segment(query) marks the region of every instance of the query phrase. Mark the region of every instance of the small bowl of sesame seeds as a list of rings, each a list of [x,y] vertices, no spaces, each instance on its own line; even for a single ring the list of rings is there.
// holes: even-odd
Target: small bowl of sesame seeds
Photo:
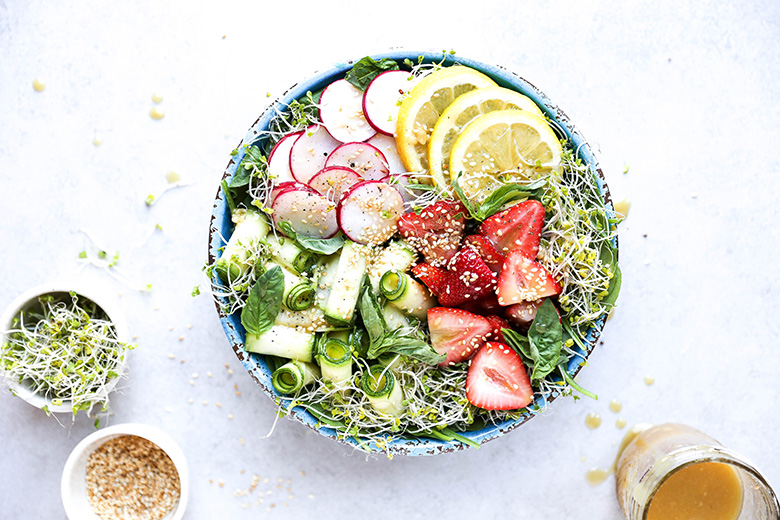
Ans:
[[[67,516],[70,520],[178,520],[182,518],[186,509],[189,488],[187,461],[179,445],[166,433],[154,427],[142,424],[129,423],[111,426],[95,432],[85,438],[74,448],[64,466],[61,484],[61,496]]]

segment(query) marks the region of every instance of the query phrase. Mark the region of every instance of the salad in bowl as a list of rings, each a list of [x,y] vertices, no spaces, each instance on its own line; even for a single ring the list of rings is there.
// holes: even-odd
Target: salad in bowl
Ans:
[[[453,56],[397,52],[343,64],[292,88],[260,116],[233,155],[220,187],[213,211],[207,268],[221,321],[236,354],[265,392],[280,405],[280,413],[292,415],[319,432],[366,451],[419,455],[477,446],[529,420],[559,395],[593,395],[573,381],[599,336],[620,289],[615,215],[601,171],[585,140],[539,90],[509,71]]]

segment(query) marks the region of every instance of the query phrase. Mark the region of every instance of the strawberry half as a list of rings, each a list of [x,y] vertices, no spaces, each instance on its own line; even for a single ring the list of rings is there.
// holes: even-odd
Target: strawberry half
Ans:
[[[427,263],[437,266],[444,265],[455,256],[459,248],[464,233],[466,209],[460,202],[439,201],[422,210],[419,215],[413,212],[408,212],[401,217],[397,224],[400,233],[417,251],[423,255]]]
[[[492,242],[500,253],[506,254],[512,251],[520,251],[528,258],[534,259],[538,256],[541,231],[544,224],[545,209],[543,205],[535,200],[528,200],[517,204],[486,219],[479,227],[478,233]]]
[[[528,406],[533,400],[533,391],[531,387],[531,383],[521,358],[512,348],[500,342],[488,342],[479,349],[471,361],[467,375],[466,388],[467,399],[475,406],[488,410],[511,410],[518,409]]]
[[[538,308],[540,307],[544,300],[534,300],[536,301],[522,302],[505,307],[505,317],[516,327],[522,330],[528,330],[535,318]]]
[[[416,276],[430,289],[433,294],[438,296],[443,291],[444,281],[447,271],[440,267],[424,263],[420,263],[412,268],[412,273]]]
[[[524,301],[534,301],[545,297],[557,295],[561,292],[561,287],[558,283],[545,269],[542,265],[528,258],[520,251],[516,250],[509,253],[505,261],[504,267],[498,279],[497,292],[499,304],[507,306]]]
[[[463,247],[453,259],[444,279],[444,283],[438,296],[440,304],[447,307],[454,307],[469,301],[477,300],[491,293],[496,285],[496,277],[474,249],[470,247]]]
[[[497,274],[499,274],[503,266],[505,255],[498,251],[491,240],[484,236],[480,235],[470,235],[465,238],[464,242],[474,248],[492,271]]]
[[[493,328],[491,338],[496,341],[503,343],[506,343],[502,330],[504,328],[510,328],[510,324],[505,319],[495,315],[484,316],[491,324]]]
[[[465,302],[465,303],[458,306],[458,308],[486,317],[492,314],[500,314],[504,308],[498,302],[495,292],[491,291],[491,292],[477,300]]]
[[[440,366],[448,366],[467,360],[480,347],[486,342],[493,330],[493,326],[486,318],[458,309],[436,307],[428,310],[427,315],[430,332],[431,344],[436,351],[447,356]]]

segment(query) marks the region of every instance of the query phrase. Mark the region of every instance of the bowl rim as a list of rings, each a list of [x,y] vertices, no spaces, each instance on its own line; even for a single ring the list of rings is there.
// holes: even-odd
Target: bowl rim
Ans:
[[[60,485],[61,498],[67,517],[71,520],[100,520],[100,517],[93,513],[86,493],[80,490],[86,486],[82,476],[82,468],[86,474],[86,465],[89,455],[109,440],[127,435],[134,435],[145,439],[155,444],[167,454],[173,462],[178,474],[180,483],[180,498],[174,509],[161,520],[181,520],[186,510],[189,497],[189,470],[187,460],[179,444],[166,432],[156,427],[140,423],[123,423],[110,426],[94,432],[82,439],[71,452],[63,468]],[[86,510],[93,514],[87,519],[83,516]]]
[[[614,204],[604,174],[588,141],[570,120],[568,116],[539,89],[516,73],[500,65],[489,65],[479,61],[438,51],[396,50],[370,54],[371,59],[389,58],[399,61],[423,57],[425,63],[442,62],[448,66],[456,64],[468,66],[486,74],[500,85],[522,93],[531,98],[558,127],[557,132],[562,133],[576,147],[579,157],[587,164],[594,175],[608,212],[614,217]],[[342,78],[358,60],[351,60],[337,63],[324,71],[318,71],[291,86],[264,109],[236,147],[237,153],[231,157],[221,179],[227,182],[235,172],[245,152],[243,147],[261,140],[259,131],[266,127],[273,115],[285,108],[288,103],[305,95],[307,91],[315,92],[329,83]],[[235,354],[252,378],[272,401],[278,402],[279,395],[272,387],[269,371],[264,359],[254,357],[243,349],[242,326],[234,315],[227,315],[220,306],[220,301],[214,301],[222,327]],[[429,455],[466,449],[470,446],[455,440],[447,442],[433,439],[403,438],[391,442],[384,449],[370,444],[371,452],[386,453],[389,458],[395,455]],[[538,403],[539,397],[533,403],[543,405],[539,411],[530,411],[518,419],[509,419],[499,423],[487,424],[483,429],[463,434],[481,445],[511,431],[545,410],[560,394],[560,390],[553,390],[552,394]],[[210,218],[207,264],[211,266],[218,256],[218,250],[225,244],[221,234],[226,219],[230,220],[229,212],[220,187],[218,187]],[[586,350],[578,349],[584,358],[573,356],[567,366],[568,372],[573,378],[577,375],[597,343],[606,322],[606,317],[602,317],[590,328],[584,341]],[[360,445],[352,439],[340,438],[333,429],[319,423],[311,414],[300,407],[294,407],[286,413],[320,434],[357,449]],[[219,281],[214,273],[211,281]],[[618,248],[617,236],[613,241]]]
[[[8,332],[14,319],[20,311],[40,296],[53,293],[66,293],[73,292],[92,301],[103,310],[114,327],[119,341],[125,343],[129,342],[129,331],[125,317],[118,304],[117,299],[108,294],[107,290],[95,283],[82,280],[65,279],[51,281],[28,289],[16,296],[5,308],[0,317],[0,344],[6,343],[8,336]],[[34,392],[24,385],[11,378],[0,366],[0,377],[16,396],[33,406],[40,409],[46,408],[50,413],[72,413],[72,402],[64,399],[61,405],[54,405],[51,399]],[[113,390],[127,369],[129,348],[120,366],[118,374],[107,386],[109,393]]]

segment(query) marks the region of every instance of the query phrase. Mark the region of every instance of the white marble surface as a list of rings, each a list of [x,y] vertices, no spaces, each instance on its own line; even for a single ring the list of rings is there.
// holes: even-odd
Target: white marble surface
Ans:
[[[130,377],[113,400],[113,422],[143,422],[163,428],[180,442],[191,464],[192,496],[186,518],[349,518],[372,511],[377,518],[514,518],[621,519],[611,480],[595,488],[585,483],[586,470],[610,465],[622,433],[614,424],[622,416],[630,423],[678,421],[696,426],[752,459],[780,487],[777,348],[780,283],[777,276],[780,115],[780,4],[771,0],[728,4],[714,1],[596,2],[449,2],[445,8],[401,0],[384,9],[371,2],[186,2],[24,1],[0,0],[0,189],[4,276],[0,281],[0,306],[28,287],[61,276],[77,275],[103,283],[119,297],[139,345],[130,362]],[[599,401],[559,401],[543,416],[480,449],[430,458],[368,459],[291,421],[281,420],[269,438],[275,411],[234,358],[208,297],[190,297],[205,258],[209,209],[229,153],[272,96],[316,69],[398,45],[411,49],[455,49],[461,55],[509,67],[545,91],[600,148],[602,162],[616,199],[628,198],[634,204],[620,236],[624,283],[618,309],[580,382],[600,395]],[[60,472],[71,448],[94,428],[87,418],[57,422],[5,392],[0,393],[0,517],[4,519],[64,519],[59,493]],[[82,270],[76,256],[85,247],[84,227],[109,251],[120,251],[120,266],[134,282],[154,285],[151,294],[137,292],[91,266]],[[190,185],[167,193],[150,209],[145,196],[166,186],[165,175],[173,169]],[[160,91],[165,119],[151,120],[152,93]],[[583,419],[591,411],[605,419],[600,429],[587,430]],[[253,473],[262,478],[249,497],[236,490],[249,490]],[[608,411],[611,398],[624,403],[622,414]],[[32,89],[35,77],[46,81],[44,93]],[[656,377],[653,387],[644,384],[646,374]]]

